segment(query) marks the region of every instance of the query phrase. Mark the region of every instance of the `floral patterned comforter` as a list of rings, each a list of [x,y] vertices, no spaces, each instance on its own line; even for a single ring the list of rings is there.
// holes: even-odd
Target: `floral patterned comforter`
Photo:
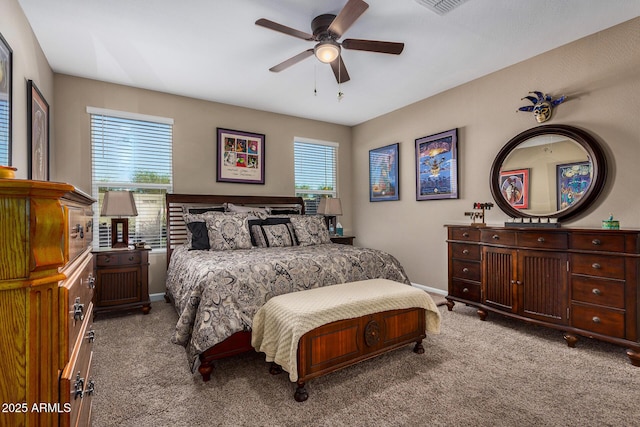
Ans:
[[[239,331],[251,330],[252,320],[257,310],[271,298],[277,295],[324,286],[376,278],[383,278],[403,283],[411,284],[402,266],[393,256],[379,250],[330,243],[310,246],[275,247],[222,251],[189,251],[186,246],[180,246],[173,251],[167,273],[166,288],[174,300],[179,319],[171,342],[185,346],[192,369],[195,369],[198,355]]]

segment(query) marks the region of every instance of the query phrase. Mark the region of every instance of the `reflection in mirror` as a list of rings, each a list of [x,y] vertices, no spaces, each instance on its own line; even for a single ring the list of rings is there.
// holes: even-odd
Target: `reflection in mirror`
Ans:
[[[587,152],[575,141],[561,135],[552,134],[533,137],[519,144],[506,158],[502,164],[500,176],[503,197],[514,207],[527,214],[539,216],[547,216],[556,211],[561,211],[577,203],[586,192],[591,182],[592,167]],[[512,171],[517,171],[528,168],[526,175],[508,173]]]
[[[551,217],[561,220],[575,216],[587,209],[598,196],[604,185],[606,174],[605,158],[601,147],[591,135],[581,129],[565,125],[543,125],[525,131],[510,140],[498,153],[491,168],[491,191],[497,205],[508,215],[513,218],[528,217]]]

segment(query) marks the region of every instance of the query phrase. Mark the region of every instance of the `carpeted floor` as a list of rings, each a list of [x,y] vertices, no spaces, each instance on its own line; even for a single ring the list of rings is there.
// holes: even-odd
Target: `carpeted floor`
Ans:
[[[473,308],[457,305],[452,313],[440,306],[443,318],[441,334],[427,337],[424,355],[415,355],[408,346],[308,383],[309,401],[297,403],[293,398],[295,387],[286,374],[271,376],[262,354],[251,353],[219,361],[210,382],[205,383],[188,369],[184,349],[169,342],[177,317],[171,305],[156,301],[149,315],[136,314],[99,319],[94,324],[96,339],[94,346],[93,375],[96,382],[96,392],[93,398],[93,418],[95,427],[118,426],[403,426],[425,425],[448,426],[636,426],[640,421],[640,369],[630,365],[623,348],[587,339],[580,340],[576,349],[567,348],[560,331],[530,326],[492,314],[485,323],[478,319]]]

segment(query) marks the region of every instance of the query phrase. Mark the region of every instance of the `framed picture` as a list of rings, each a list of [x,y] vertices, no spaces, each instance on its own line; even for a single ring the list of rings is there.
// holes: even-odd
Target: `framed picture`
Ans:
[[[370,150],[369,153],[369,173],[370,177],[369,182],[370,201],[395,201],[399,200],[399,181],[398,177],[399,169],[399,144],[395,143],[390,145]]]
[[[415,140],[416,160],[416,200],[455,199],[459,198],[457,183],[458,178],[457,157],[457,128],[448,131],[420,138]]]
[[[12,161],[11,155],[12,135],[12,109],[11,105],[12,101],[12,50],[0,33],[0,165],[10,166]]]
[[[221,128],[217,128],[217,182],[229,182],[255,184],[265,184],[265,179],[264,159],[265,157],[265,135],[261,134],[233,130]]]
[[[590,186],[592,178],[592,163],[587,161],[562,164],[556,166],[556,181],[557,209],[562,210],[571,206],[580,200]]]
[[[500,172],[500,189],[504,199],[508,201],[511,206],[517,209],[527,209],[529,205],[530,169],[525,169],[509,170]]]
[[[45,181],[49,181],[49,106],[45,99],[33,81],[29,80],[27,83],[28,88],[27,91],[28,97],[27,101],[28,113],[27,121],[28,123],[28,135],[29,149],[28,153],[29,167],[29,179]]]

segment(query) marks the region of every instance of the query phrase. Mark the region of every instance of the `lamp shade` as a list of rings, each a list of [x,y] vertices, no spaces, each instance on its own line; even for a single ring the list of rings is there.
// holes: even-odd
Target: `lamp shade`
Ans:
[[[314,49],[314,53],[318,60],[324,63],[330,63],[334,61],[338,57],[340,53],[340,47],[335,42],[331,41],[324,41],[316,45]]]
[[[329,216],[333,216],[342,215],[342,211],[341,202],[339,198],[321,198],[317,213]]]
[[[101,216],[137,216],[138,214],[133,195],[133,193],[129,191],[107,191],[104,197],[101,212]]]

